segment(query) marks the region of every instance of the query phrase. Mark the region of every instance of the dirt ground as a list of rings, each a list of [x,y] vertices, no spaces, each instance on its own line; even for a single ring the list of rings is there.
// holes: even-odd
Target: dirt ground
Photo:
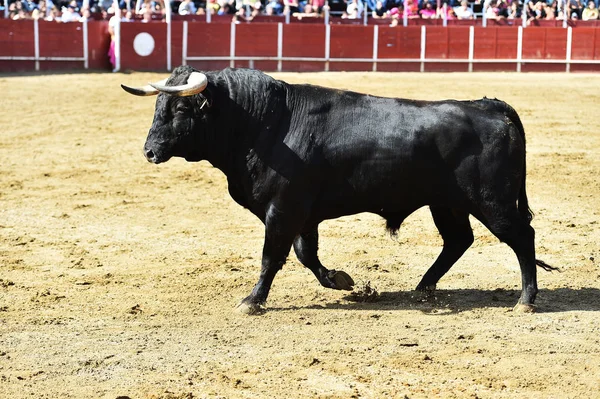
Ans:
[[[224,176],[206,162],[191,164],[177,158],[157,167],[145,161],[141,151],[153,113],[155,98],[136,98],[120,90],[119,83],[141,85],[165,75],[135,73],[32,76],[0,76],[0,389],[1,398],[393,398],[600,398],[600,75],[484,73],[472,74],[275,74],[288,82],[306,82],[381,95],[425,99],[498,97],[512,104],[522,116],[528,140],[528,196],[535,214],[537,257],[562,269],[562,273],[539,271],[538,313],[526,314],[512,312],[520,292],[520,273],[515,255],[473,219],[476,242],[439,284],[435,299],[424,301],[412,291],[441,249],[441,241],[426,208],[409,217],[394,240],[386,233],[382,219],[365,213],[322,223],[320,256],[326,266],[346,271],[363,287],[368,281],[381,295],[375,302],[354,302],[348,293],[324,289],[292,254],[275,281],[264,316],[247,316],[233,312],[237,302],[248,294],[258,277],[263,231],[262,223],[228,197]]]

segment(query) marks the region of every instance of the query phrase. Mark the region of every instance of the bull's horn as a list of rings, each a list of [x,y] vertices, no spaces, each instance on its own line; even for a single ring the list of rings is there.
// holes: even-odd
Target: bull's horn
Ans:
[[[202,92],[206,87],[208,83],[207,78],[205,75],[199,72],[192,72],[189,76],[186,84],[177,86],[166,86],[162,84],[156,83],[149,83],[155,89],[168,94],[181,97],[186,96],[190,96]]]
[[[135,88],[131,87],[121,84],[121,87],[127,92],[134,95],[141,96],[148,96],[157,95],[160,91],[156,89],[150,84],[143,87]],[[168,78],[166,78],[154,84],[163,85],[167,83]]]

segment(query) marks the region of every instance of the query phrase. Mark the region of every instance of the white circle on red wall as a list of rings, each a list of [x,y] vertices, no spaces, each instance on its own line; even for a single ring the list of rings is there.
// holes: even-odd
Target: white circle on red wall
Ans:
[[[155,42],[152,36],[149,33],[143,32],[136,35],[133,42],[133,46],[136,53],[141,56],[146,56],[150,55],[153,51],[155,46]]]

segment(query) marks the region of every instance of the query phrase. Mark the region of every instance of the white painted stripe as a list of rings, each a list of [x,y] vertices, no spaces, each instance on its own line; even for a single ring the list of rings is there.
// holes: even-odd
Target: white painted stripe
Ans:
[[[171,36],[171,32],[172,24],[170,18],[167,18],[167,40],[166,38],[167,44],[166,42],[167,48],[166,54],[167,60],[166,58],[167,64],[167,70],[170,72],[172,69],[172,64],[171,55],[172,49]]]
[[[188,35],[188,21],[184,21],[183,24],[182,48],[182,65],[187,65],[187,55]]]
[[[378,43],[379,27],[378,25],[374,25],[373,36],[373,69],[371,69],[375,72],[377,71],[377,67],[378,49]],[[366,8],[365,11],[366,13]]]
[[[521,72],[521,63],[523,62],[522,57],[523,34],[523,27],[519,25],[518,30],[517,55],[516,54],[517,59],[517,63],[516,65],[517,69],[517,72]]]
[[[569,26],[567,29],[567,39],[566,58],[567,62],[566,67],[566,72],[570,72],[570,65],[572,54],[572,27]]]
[[[457,63],[468,64],[469,62],[478,63],[517,63],[517,59],[473,59],[472,61],[466,58],[462,59],[434,58],[436,59],[410,58],[378,58],[377,63],[396,63],[400,62],[411,63],[417,63],[421,62],[430,63]],[[373,58],[335,58],[313,57],[281,57],[281,61],[292,61],[323,62],[327,61],[334,62],[346,62],[369,63],[373,63]],[[226,56],[215,57],[209,56],[188,56],[187,61],[224,61],[231,60],[232,57]],[[236,61],[247,61],[251,60],[262,61],[277,61],[280,57],[268,56],[264,57],[256,56],[238,56],[233,58]],[[522,59],[521,62],[545,64],[565,64],[567,59]],[[571,63],[584,64],[600,64],[600,60],[571,60]],[[45,59],[42,56],[41,60]],[[11,57],[4,57],[10,59]]]
[[[115,56],[116,64],[115,68],[118,72],[121,68],[121,23],[119,19],[117,19],[117,22],[115,26]]]
[[[37,60],[42,61],[85,61],[84,57],[46,57],[24,56],[0,56],[0,60],[13,61],[33,61]]]
[[[424,24],[421,28],[420,59],[421,62],[420,67],[420,72],[424,72],[425,70],[426,45],[426,27]],[[444,2],[444,6],[446,5]]]
[[[235,67],[235,59],[234,61],[235,56],[235,52],[236,40],[235,36],[236,32],[236,25],[233,23],[231,23],[230,34],[230,67]]]
[[[325,72],[329,71],[330,47],[330,30],[331,26],[330,25],[326,25],[325,29]]]
[[[472,72],[473,70],[474,47],[475,36],[474,35],[474,26],[470,26],[469,29],[469,52],[468,56],[469,60],[468,72]]]
[[[88,25],[87,20],[84,20],[82,26],[83,24],[83,51],[84,65],[84,69],[89,69],[89,58],[88,51],[89,53],[88,34]]]
[[[35,71],[39,71],[40,67],[39,62],[39,54],[40,56],[39,47],[39,24],[38,19],[34,19],[34,45],[35,67]]]
[[[282,23],[278,23],[278,29],[277,50],[277,54],[278,60],[277,67],[277,71],[280,72],[282,71],[282,67],[283,47],[283,25]]]

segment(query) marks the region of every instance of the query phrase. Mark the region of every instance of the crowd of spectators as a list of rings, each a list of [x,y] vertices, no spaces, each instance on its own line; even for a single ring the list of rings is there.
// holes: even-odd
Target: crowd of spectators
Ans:
[[[131,21],[138,20],[144,22],[148,22],[156,19],[160,20],[164,14],[164,2],[160,0],[140,0],[136,8],[136,0],[90,0],[86,1],[78,0],[8,0],[8,18],[13,20],[26,19],[36,19],[60,22],[82,22],[88,20],[109,20],[117,9],[121,10],[122,21]]]
[[[258,15],[283,15],[288,14],[295,19],[322,17],[327,9],[333,15],[338,15],[347,19],[361,19],[366,16],[377,19],[389,19],[392,25],[398,25],[403,18],[412,19],[416,18],[427,19],[443,18],[452,19],[466,19],[485,18],[495,20],[522,18],[523,11],[529,24],[535,20],[598,20],[599,16],[597,0],[531,0],[524,3],[520,0],[340,0],[262,0],[171,0],[168,4],[171,8],[173,14],[186,15],[195,15],[209,13],[213,15],[231,15],[233,21],[251,20]],[[39,19],[62,22],[83,21],[93,19],[108,19],[119,9],[123,21],[138,21],[147,22],[164,19],[166,3],[162,0],[114,0],[8,0],[8,18],[15,20],[22,19]]]

